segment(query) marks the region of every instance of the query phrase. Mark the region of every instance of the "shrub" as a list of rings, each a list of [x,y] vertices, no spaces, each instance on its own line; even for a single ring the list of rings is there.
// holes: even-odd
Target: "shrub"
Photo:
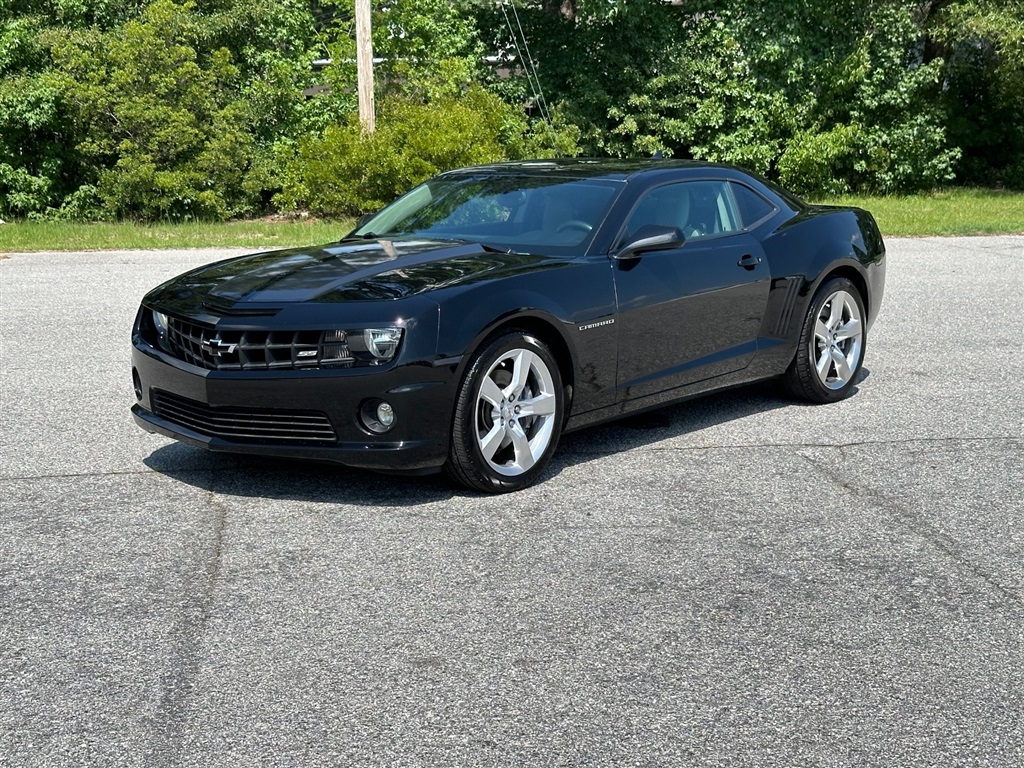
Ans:
[[[849,183],[845,178],[836,176],[836,168],[849,164],[850,157],[854,154],[857,130],[854,126],[840,125],[826,132],[806,131],[799,133],[790,140],[778,163],[779,180],[786,187],[800,194],[814,194],[837,195],[850,192]]]
[[[440,172],[458,167],[529,156],[575,153],[575,134],[571,129],[546,126],[541,133],[532,133],[520,112],[476,85],[462,99],[444,98],[428,104],[395,95],[382,101],[375,134],[364,133],[354,115],[343,125],[329,126],[320,137],[300,143],[287,171],[282,191],[275,200],[286,209],[303,208],[330,215],[356,215],[377,209],[415,185]]]

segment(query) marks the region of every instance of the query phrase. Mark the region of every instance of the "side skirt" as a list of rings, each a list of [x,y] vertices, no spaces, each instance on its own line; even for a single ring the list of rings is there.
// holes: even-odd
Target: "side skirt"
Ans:
[[[622,400],[612,405],[578,414],[571,414],[563,431],[567,432],[612,421],[627,416],[696,398],[705,395],[775,378],[783,373],[790,357],[783,349],[774,349],[770,361],[755,359],[748,368],[639,398],[630,399],[627,392]]]

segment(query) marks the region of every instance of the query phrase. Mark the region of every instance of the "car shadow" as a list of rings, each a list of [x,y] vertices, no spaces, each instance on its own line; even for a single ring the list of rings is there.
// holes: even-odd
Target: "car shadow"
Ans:
[[[180,443],[172,443],[156,450],[142,461],[148,468],[175,480],[200,489],[230,496],[303,501],[313,503],[342,503],[369,506],[403,507],[427,504],[452,498],[461,492],[439,474],[420,476],[390,475],[325,463],[308,462],[268,457],[215,453]]]
[[[693,399],[630,416],[563,436],[558,451],[553,458],[545,477],[554,476],[565,467],[574,466],[593,458],[601,458],[628,451],[686,434],[781,408],[819,407],[815,404],[797,399],[787,392],[780,380],[767,380],[700,396]],[[862,366],[850,395],[856,396],[860,385],[870,374],[870,370]]]
[[[785,393],[780,386],[770,382],[744,386],[643,412],[565,435],[552,462],[560,467],[573,465],[586,458],[605,457],[769,411],[800,404]]]
[[[213,453],[177,442],[156,450],[143,461],[149,469],[199,489],[232,496],[374,506],[401,507],[423,505],[477,494],[454,485],[442,474],[422,476],[390,475],[339,466],[262,457]],[[799,407],[803,404],[786,394],[777,382],[768,381],[715,393],[567,434],[562,438],[560,446],[540,481],[549,481],[565,468],[590,460],[640,448],[660,441],[784,407]],[[870,373],[864,368],[858,378],[858,384]]]

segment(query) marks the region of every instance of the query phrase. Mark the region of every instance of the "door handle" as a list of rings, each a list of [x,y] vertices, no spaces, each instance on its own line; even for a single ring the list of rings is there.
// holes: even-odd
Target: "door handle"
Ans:
[[[752,254],[745,254],[737,263],[738,265],[748,270],[753,270],[762,260],[761,258]]]

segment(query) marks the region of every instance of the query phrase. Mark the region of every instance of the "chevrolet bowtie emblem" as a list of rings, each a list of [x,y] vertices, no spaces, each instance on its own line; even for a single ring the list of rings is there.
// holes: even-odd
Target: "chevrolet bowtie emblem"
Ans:
[[[234,353],[238,346],[238,343],[229,343],[222,340],[218,337],[204,341],[202,345],[202,349],[210,354],[218,357],[225,353],[230,354]]]

